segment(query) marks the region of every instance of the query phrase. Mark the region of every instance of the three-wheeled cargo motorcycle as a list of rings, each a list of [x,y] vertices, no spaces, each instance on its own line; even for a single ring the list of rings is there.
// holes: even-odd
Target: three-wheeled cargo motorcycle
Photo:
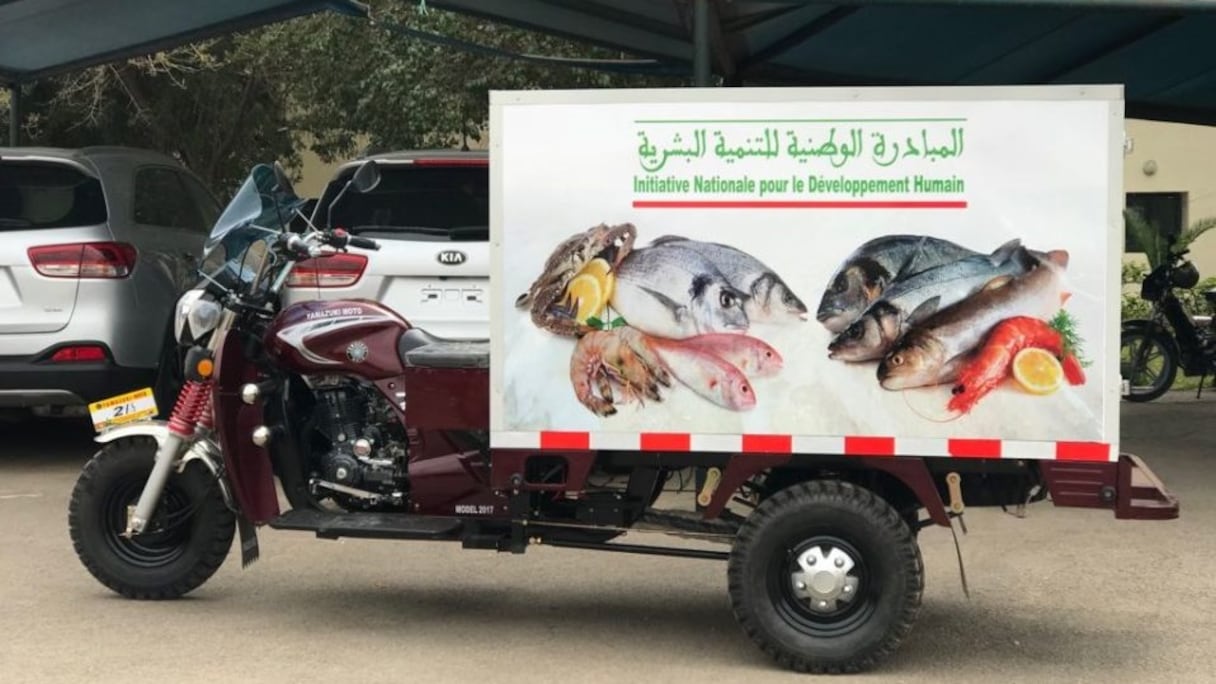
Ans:
[[[203,254],[201,286],[182,297],[175,313],[176,334],[185,351],[185,381],[174,407],[157,407],[147,391],[133,392],[92,406],[101,448],[83,469],[70,499],[70,535],[81,562],[99,582],[132,599],[172,599],[198,588],[222,566],[238,534],[243,565],[258,557],[256,527],[306,531],[327,539],[346,537],[459,542],[464,548],[519,553],[536,544],[589,550],[657,554],[724,561],[731,604],[742,629],[780,664],[799,671],[850,672],[870,667],[892,652],[911,630],[921,604],[924,570],[916,534],[928,525],[950,527],[966,506],[1020,506],[1050,497],[1055,505],[1108,508],[1119,518],[1173,518],[1179,504],[1136,456],[1125,454],[1110,463],[986,458],[946,459],[895,456],[882,450],[843,456],[758,448],[744,455],[665,449],[660,439],[648,450],[615,452],[578,445],[541,451],[489,447],[489,342],[440,339],[410,324],[407,311],[394,311],[373,300],[306,301],[283,307],[279,296],[293,269],[350,249],[378,249],[376,242],[335,229],[288,230],[303,204],[278,164],[255,167],[215,225]],[[698,477],[694,503],[676,511],[655,508],[670,478],[690,470]],[[622,543],[615,538],[633,529],[720,543],[725,549]],[[374,161],[355,172],[345,192],[367,192],[379,181]],[[276,481],[289,505],[282,511]]]

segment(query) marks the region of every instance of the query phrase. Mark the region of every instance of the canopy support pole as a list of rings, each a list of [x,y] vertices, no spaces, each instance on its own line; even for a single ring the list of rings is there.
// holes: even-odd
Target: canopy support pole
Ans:
[[[710,31],[709,0],[694,0],[693,32],[694,54],[694,86],[699,87],[710,87]]]
[[[10,96],[9,105],[9,146],[16,147],[20,145],[20,125],[22,118],[21,105],[21,89],[20,84],[14,83],[9,85],[9,92]]]

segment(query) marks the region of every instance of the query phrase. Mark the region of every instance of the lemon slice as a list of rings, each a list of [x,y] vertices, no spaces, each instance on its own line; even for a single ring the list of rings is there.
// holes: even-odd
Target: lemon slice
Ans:
[[[584,273],[576,276],[570,283],[566,292],[572,301],[577,303],[577,310],[574,318],[582,324],[592,316],[598,315],[602,311],[605,300],[600,279],[591,274]]]
[[[611,273],[611,266],[609,262],[602,258],[597,258],[590,261],[582,270],[579,274],[586,274],[591,275],[599,279],[602,291],[602,299],[605,303],[610,302],[612,298],[615,280],[615,276]]]
[[[1063,383],[1063,370],[1061,365],[1054,355],[1045,350],[1033,347],[1024,349],[1016,354],[1013,360],[1012,367],[1013,377],[1021,387],[1032,394],[1047,395],[1057,391]]]
[[[587,263],[580,272],[580,274],[591,274],[601,278],[606,277],[611,269],[609,262],[603,258],[595,258]]]
[[[568,285],[564,302],[577,304],[575,318],[578,322],[585,323],[589,317],[600,315],[611,298],[616,278],[610,273],[611,265],[601,257],[590,261]]]

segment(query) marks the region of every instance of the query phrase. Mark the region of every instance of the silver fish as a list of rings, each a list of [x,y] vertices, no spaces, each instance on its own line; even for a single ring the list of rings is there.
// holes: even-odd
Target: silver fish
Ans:
[[[933,314],[970,296],[982,289],[1001,285],[1013,277],[1028,272],[1036,263],[1034,256],[1015,239],[1001,246],[991,254],[968,257],[923,271],[894,283],[853,322],[833,339],[829,346],[829,358],[854,362],[880,359],[909,327]]]
[[[616,278],[610,305],[631,326],[651,335],[679,339],[712,332],[742,332],[748,330],[749,322],[744,307],[749,295],[732,286],[728,280],[708,259],[694,251],[665,245],[657,245],[632,250],[621,262],[615,272]]]
[[[818,307],[817,320],[833,333],[841,332],[894,281],[959,259],[982,254],[949,241],[928,236],[906,235],[889,235],[870,240],[854,250],[833,275]]]
[[[891,349],[878,365],[877,376],[882,388],[896,390],[951,382],[969,353],[979,346],[992,328],[1001,321],[1014,316],[1033,316],[1045,319],[1055,314],[1066,297],[1063,278],[1069,259],[1068,251],[1054,250],[1041,256],[1032,253],[1037,263],[1034,269],[1000,287],[982,290],[971,297],[940,311],[909,330]]]
[[[773,270],[754,256],[734,247],[718,243],[694,240],[674,235],[667,235],[652,240],[651,245],[663,245],[690,249],[710,260],[735,288],[751,295],[744,306],[750,322],[796,322],[808,320],[808,307]]]

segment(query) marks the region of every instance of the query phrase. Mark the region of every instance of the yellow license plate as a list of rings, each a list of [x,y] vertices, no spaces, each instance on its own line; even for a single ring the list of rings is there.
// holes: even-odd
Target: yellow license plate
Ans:
[[[138,390],[101,400],[90,404],[89,409],[95,430],[100,431],[107,428],[155,416],[159,412],[151,387]]]

